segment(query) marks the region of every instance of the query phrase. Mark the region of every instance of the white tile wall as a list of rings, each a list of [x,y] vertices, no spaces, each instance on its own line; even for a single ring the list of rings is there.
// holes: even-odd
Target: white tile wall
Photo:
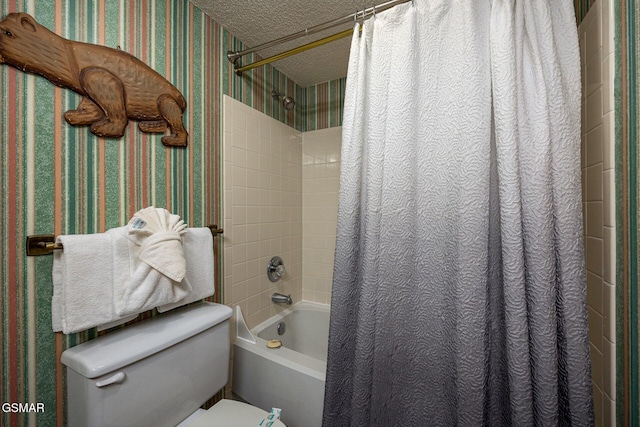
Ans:
[[[225,95],[223,102],[223,174],[225,303],[232,306],[239,305],[250,327],[254,327],[283,308],[271,303],[270,296],[273,292],[291,294],[294,301],[305,300],[330,304],[337,218],[341,141],[341,127],[301,133]],[[282,280],[273,284],[266,278],[266,267],[270,258],[275,255],[282,256],[287,271]]]
[[[224,252],[224,279],[225,304],[232,306],[240,305],[249,327],[253,327],[285,308],[271,302],[271,293],[291,294],[293,301],[299,301],[302,297],[302,167],[301,134],[294,129],[225,95],[223,102],[223,160]],[[269,281],[266,274],[268,262],[275,254],[282,258],[287,270],[281,280],[274,283]]]
[[[591,356],[596,426],[615,426],[615,235],[614,112],[613,89],[614,80],[613,0],[597,0],[579,27],[583,85],[582,165],[583,179],[583,206],[587,276],[587,291],[591,349]]]
[[[341,139],[342,127],[336,127],[303,133],[302,141],[303,223],[303,299],[323,303],[330,303],[335,245],[337,218],[340,167]]]

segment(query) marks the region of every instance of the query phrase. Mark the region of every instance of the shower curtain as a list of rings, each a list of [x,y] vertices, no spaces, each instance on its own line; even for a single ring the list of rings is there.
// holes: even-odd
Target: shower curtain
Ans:
[[[361,35],[354,31],[348,72],[343,125],[342,165],[323,426],[349,426],[587,426],[593,423],[581,207],[580,152],[580,59],[573,6],[571,0],[414,0],[364,21]]]

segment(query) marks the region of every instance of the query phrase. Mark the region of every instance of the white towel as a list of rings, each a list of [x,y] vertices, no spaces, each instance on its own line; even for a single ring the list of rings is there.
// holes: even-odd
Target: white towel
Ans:
[[[53,283],[52,312],[52,325],[54,331],[61,331],[66,334],[74,333],[107,323],[111,326],[131,320],[136,315],[123,317],[116,314],[113,307],[113,273],[111,260],[112,254],[112,238],[110,234],[100,233],[99,234],[58,236],[57,242],[63,244],[64,250],[54,251],[54,258],[52,274]]]
[[[186,274],[182,283],[188,283],[191,289],[185,298],[176,303],[167,304],[157,307],[159,312],[164,312],[185,304],[187,304],[210,296],[214,294],[214,269],[213,246],[213,238],[209,228],[205,227],[201,228],[188,228],[186,232],[183,236],[183,247],[186,263]]]
[[[113,285],[113,304],[116,314],[123,316],[149,310],[161,305],[178,302],[185,298],[192,290],[190,283],[184,279],[180,282],[173,280],[140,259],[142,247],[134,237],[129,232],[127,228],[111,229],[107,233],[112,234],[112,253],[114,277]]]
[[[136,212],[131,219],[127,226],[131,239],[140,245],[139,259],[154,269],[176,282],[182,281],[186,272],[186,263],[183,250],[181,236],[186,230],[186,225],[178,215],[174,215],[162,208],[147,207]]]
[[[180,281],[176,281],[155,269],[148,263],[140,260],[143,245],[149,236],[145,238],[130,232],[130,227],[119,227],[100,234],[59,236],[57,241],[63,244],[64,250],[54,252],[53,279],[54,289],[52,301],[52,322],[54,331],[62,331],[66,334],[82,331],[93,327],[106,328],[134,319],[138,313],[156,307],[162,312],[214,295],[213,239],[209,228],[192,228],[175,232],[182,235],[182,245],[185,261],[185,277]],[[170,274],[176,273],[175,263]]]

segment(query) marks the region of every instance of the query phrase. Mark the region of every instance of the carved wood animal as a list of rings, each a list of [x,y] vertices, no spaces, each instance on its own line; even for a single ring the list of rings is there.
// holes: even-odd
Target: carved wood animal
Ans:
[[[68,123],[74,125],[90,125],[91,133],[103,137],[122,137],[129,119],[139,121],[138,128],[144,132],[164,132],[169,128],[170,134],[162,137],[162,144],[169,146],[187,146],[188,135],[183,125],[182,116],[187,104],[180,91],[158,73],[137,58],[123,51],[103,46],[73,41],[61,37],[37,23],[33,17],[25,13],[11,13],[0,22],[0,63],[5,63],[23,71],[41,75],[56,85],[70,89],[83,96],[76,109],[67,111],[64,116]]]

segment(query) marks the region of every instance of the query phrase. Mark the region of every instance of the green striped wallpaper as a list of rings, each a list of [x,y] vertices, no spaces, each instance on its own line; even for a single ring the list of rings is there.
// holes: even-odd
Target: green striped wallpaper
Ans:
[[[638,232],[638,224],[640,223],[639,192],[640,171],[638,167],[638,135],[640,135],[640,72],[638,58],[638,43],[640,39],[640,10],[636,0],[614,1],[616,53],[615,75],[616,125],[616,219],[617,265],[616,314],[617,400],[616,417],[618,426],[633,426],[640,425],[640,340],[638,331],[640,316],[640,272],[638,268],[638,259],[640,252],[640,242]]]
[[[51,279],[52,257],[26,258],[25,237],[31,234],[70,234],[95,233],[124,224],[136,210],[149,205],[164,207],[181,216],[191,227],[221,222],[221,207],[219,202],[221,117],[222,94],[227,94],[301,131],[340,125],[345,80],[324,83],[307,88],[300,87],[272,66],[266,66],[237,77],[225,55],[227,51],[242,49],[242,43],[186,0],[94,0],[0,0],[0,18],[11,12],[23,11],[31,14],[43,25],[65,38],[121,48],[146,62],[181,90],[188,103],[184,118],[190,136],[188,149],[165,148],[160,142],[161,135],[142,134],[132,122],[121,139],[96,138],[86,128],[67,125],[63,118],[64,111],[75,108],[81,97],[68,90],[55,87],[43,78],[23,73],[5,65],[0,65],[0,286],[0,361],[2,373],[0,402],[44,402],[45,413],[22,414],[0,411],[0,426],[40,425],[51,426],[64,424],[64,382],[58,359],[64,349],[94,337],[95,330],[67,336],[52,333],[50,308],[52,291]],[[293,111],[285,111],[270,95],[272,88],[294,96],[298,104]],[[222,298],[219,280],[216,298]]]
[[[314,85],[306,88],[306,102],[307,104],[306,113],[303,117],[303,131],[310,131],[339,126],[342,126],[343,108],[346,83],[346,78],[343,78]]]
[[[640,291],[639,287],[640,277],[639,263],[640,249],[640,237],[637,232],[640,221],[640,210],[638,202],[640,198],[640,181],[638,137],[640,133],[640,71],[638,59],[638,51],[640,39],[640,10],[637,0],[611,1],[614,9],[615,71],[614,93],[615,105],[615,136],[616,236],[616,422],[618,426],[640,426]],[[583,19],[594,0],[574,0],[578,22]]]

